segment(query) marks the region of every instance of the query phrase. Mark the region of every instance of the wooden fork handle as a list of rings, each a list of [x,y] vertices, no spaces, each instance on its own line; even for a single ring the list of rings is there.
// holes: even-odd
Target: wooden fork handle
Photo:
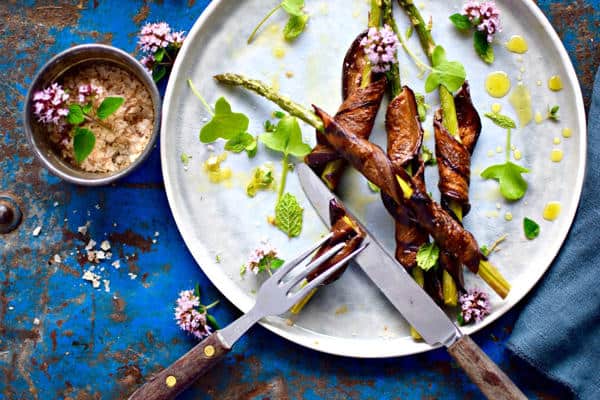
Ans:
[[[129,398],[129,400],[164,400],[173,399],[180,393],[187,388],[197,379],[204,374],[220,361],[231,349],[223,340],[219,332],[217,331],[197,345],[168,367],[157,374],[151,377],[149,381],[135,391]]]
[[[455,360],[470,378],[472,382],[476,384],[487,398],[491,400],[522,400],[527,398],[511,380],[481,349],[469,336],[465,335],[452,345],[448,347],[448,352]]]

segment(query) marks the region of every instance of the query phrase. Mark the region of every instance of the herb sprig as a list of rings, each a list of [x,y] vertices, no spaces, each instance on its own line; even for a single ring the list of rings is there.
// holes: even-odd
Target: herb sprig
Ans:
[[[511,129],[516,128],[516,122],[509,117],[498,113],[486,113],[485,116],[492,120],[498,126],[507,130],[506,142],[506,163],[493,165],[481,172],[481,177],[485,179],[493,179],[498,181],[502,196],[509,200],[513,201],[521,199],[524,195],[527,189],[528,185],[521,174],[531,172],[527,169],[510,161],[511,135]]]
[[[417,252],[416,257],[417,266],[426,272],[436,266],[438,261],[440,249],[434,242],[424,244],[419,248]]]
[[[479,3],[472,1],[465,3],[463,13],[456,13],[450,16],[449,18],[453,25],[459,30],[463,32],[469,32],[473,31],[473,45],[474,49],[478,55],[485,63],[492,64],[495,58],[492,43],[494,34],[501,31],[500,22],[500,12],[496,6],[492,3]]]
[[[254,29],[246,42],[250,44],[256,35],[261,26],[277,11],[280,9],[284,10],[288,15],[288,20],[283,30],[283,35],[286,40],[291,41],[295,39],[303,32],[310,16],[303,11],[304,4],[304,0],[284,0],[271,10],[258,24]]]

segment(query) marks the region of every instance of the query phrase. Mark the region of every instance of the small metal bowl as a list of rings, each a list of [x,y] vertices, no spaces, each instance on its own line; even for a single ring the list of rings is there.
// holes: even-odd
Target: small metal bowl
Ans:
[[[83,44],[68,49],[60,53],[47,62],[34,78],[26,97],[23,117],[26,134],[35,154],[50,172],[71,183],[88,186],[97,186],[109,184],[127,175],[142,163],[149,155],[156,141],[160,125],[161,109],[161,102],[159,92],[152,78],[138,61],[125,52],[115,47],[99,44]],[[153,130],[148,143],[140,156],[127,167],[116,172],[102,173],[93,173],[84,171],[71,165],[66,161],[55,151],[43,126],[35,121],[32,101],[34,93],[45,88],[57,80],[70,69],[93,61],[110,63],[127,71],[142,82],[150,94],[154,111]]]

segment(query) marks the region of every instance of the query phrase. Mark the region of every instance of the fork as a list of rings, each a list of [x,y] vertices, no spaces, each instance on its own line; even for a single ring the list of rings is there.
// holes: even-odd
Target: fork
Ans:
[[[245,314],[226,327],[213,333],[168,367],[152,377],[149,381],[139,388],[130,396],[128,400],[164,400],[173,398],[189,386],[198,378],[204,374],[220,361],[231,350],[234,343],[256,323],[266,316],[282,314],[331,276],[351,259],[365,249],[368,243],[363,243],[360,247],[305,285],[295,290],[311,271],[332,257],[345,247],[345,243],[339,243],[303,267],[296,268],[312,253],[331,238],[334,234],[330,233],[291,261],[287,262],[274,272],[262,285],[257,294],[255,305]],[[289,273],[300,269],[296,275]]]

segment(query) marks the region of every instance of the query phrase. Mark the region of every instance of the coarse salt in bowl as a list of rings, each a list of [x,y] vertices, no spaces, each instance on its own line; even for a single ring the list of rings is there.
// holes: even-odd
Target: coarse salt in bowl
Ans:
[[[114,47],[100,44],[85,44],[73,47],[53,57],[35,77],[25,100],[24,123],[28,139],[36,155],[50,172],[69,182],[82,185],[95,186],[108,184],[128,174],[146,159],[154,146],[160,124],[161,100],[156,86],[151,76],[137,60],[123,51]],[[57,97],[57,91],[64,90],[58,94],[72,103],[90,106],[95,111],[106,97],[120,97],[125,100],[117,110],[105,119],[98,118],[93,110],[88,118],[79,126],[93,132],[95,139],[95,144],[90,154],[82,160],[75,160],[73,149],[73,128],[63,123],[53,123],[55,115],[45,109],[46,102],[52,108],[52,101],[38,93],[50,87],[49,93]],[[61,106],[64,114],[66,102]]]

